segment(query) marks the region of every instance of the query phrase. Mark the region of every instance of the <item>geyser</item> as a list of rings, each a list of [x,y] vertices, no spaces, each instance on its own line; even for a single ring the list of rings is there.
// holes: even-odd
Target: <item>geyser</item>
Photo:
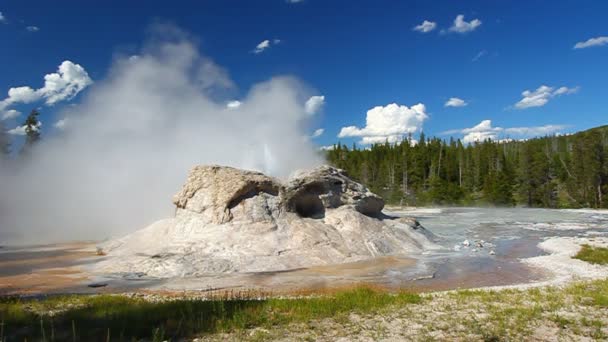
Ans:
[[[75,240],[94,240],[128,232],[172,213],[168,199],[184,178],[186,172],[192,165],[214,163],[264,171],[276,177],[286,177],[296,169],[319,165],[322,160],[311,142],[305,138],[312,116],[306,112],[305,103],[312,93],[295,78],[277,77],[253,86],[240,100],[241,106],[227,108],[226,103],[238,93],[225,70],[198,52],[197,47],[181,32],[174,27],[157,26],[155,35],[138,55],[116,59],[106,79],[97,80],[81,103],[62,113],[59,118],[66,118],[65,129],[57,134],[46,134],[26,157],[8,161],[0,160],[0,242],[5,243]],[[50,129],[52,122],[44,122],[42,128]]]
[[[413,219],[388,217],[382,213],[383,200],[362,185],[348,178],[342,170],[326,166],[298,172],[285,183],[261,173],[220,166],[198,166],[192,170],[185,185],[174,197],[176,212],[174,217],[156,222],[148,227],[120,239],[108,242],[100,246],[107,255],[106,259],[94,265],[94,271],[101,274],[144,275],[161,278],[198,276],[215,273],[273,271],[358,261],[386,255],[410,255],[438,247],[430,240],[434,237]]]

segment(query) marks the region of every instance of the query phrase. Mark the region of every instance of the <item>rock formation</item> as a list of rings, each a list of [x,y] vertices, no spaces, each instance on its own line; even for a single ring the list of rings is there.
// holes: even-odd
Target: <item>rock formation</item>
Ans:
[[[95,266],[97,271],[104,273],[141,273],[154,277],[194,276],[213,273],[274,271],[313,266],[357,261],[385,255],[411,255],[437,246],[430,241],[432,235],[411,218],[392,218],[382,213],[384,201],[364,186],[348,178],[344,171],[328,166],[298,172],[285,183],[261,173],[220,166],[197,166],[191,171],[186,183],[173,200],[177,208],[175,217],[159,221],[126,237],[106,243],[100,247],[108,254],[107,259]]]

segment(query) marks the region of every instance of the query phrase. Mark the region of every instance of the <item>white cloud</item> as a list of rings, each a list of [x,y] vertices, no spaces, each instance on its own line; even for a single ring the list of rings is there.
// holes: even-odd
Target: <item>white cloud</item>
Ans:
[[[492,127],[492,123],[491,120],[483,120],[477,125],[471,128],[465,128],[460,132],[464,134],[463,142],[468,143],[487,140],[487,139],[496,140],[498,136],[498,132],[502,131],[502,128],[498,127]]]
[[[320,136],[324,133],[324,129],[322,128],[318,128],[320,129],[315,130],[311,136],[312,138],[316,138]]]
[[[27,31],[32,32],[36,32],[40,30],[39,27],[35,26],[27,26],[26,29]]]
[[[424,121],[428,118],[425,105],[420,103],[410,107],[394,103],[386,106],[377,106],[367,111],[366,120],[366,127],[360,128],[353,126],[343,127],[337,137],[362,137],[361,143],[366,144],[385,141],[394,142],[401,140],[404,135],[421,130]]]
[[[3,22],[7,21],[6,20],[6,19],[2,12],[0,12],[0,23]]]
[[[38,90],[46,100],[46,104],[51,105],[57,102],[65,100],[69,100],[92,83],[92,81],[83,67],[70,61],[64,61],[59,67],[58,72],[45,75],[45,83],[44,87]]]
[[[266,49],[270,47],[270,42],[269,40],[265,40],[261,42],[260,42],[253,51],[256,54],[258,54],[262,52]]]
[[[301,3],[305,1],[303,0],[286,0],[287,3],[295,4],[296,3]]]
[[[282,41],[281,39],[276,38],[272,40],[272,41],[268,39],[264,40],[257,45],[256,47],[252,52],[255,54],[260,54],[272,46],[270,45],[277,45],[283,42]]]
[[[421,24],[414,27],[413,30],[416,31],[423,33],[427,33],[432,31],[437,27],[437,23],[425,20]]]
[[[308,114],[313,115],[319,112],[324,105],[325,103],[325,96],[312,96],[306,101],[305,105],[305,109]]]
[[[327,145],[325,146],[321,146],[319,149],[323,151],[327,151],[334,150],[336,146],[334,145]]]
[[[24,126],[19,126],[7,131],[8,134],[14,135],[18,135],[22,136],[26,135],[26,131],[27,125],[22,125]],[[39,120],[37,126],[31,128],[34,130],[38,132],[42,124]]]
[[[68,119],[66,118],[65,118],[58,120],[54,125],[54,127],[60,129],[64,129],[66,126],[68,122]]]
[[[523,138],[529,138],[537,136],[543,136],[557,133],[568,127],[563,125],[550,125],[526,127],[512,127],[510,128],[494,127],[491,120],[483,120],[476,126],[469,128],[444,132],[442,134],[446,135],[451,134],[463,134],[463,142],[466,143],[480,142],[490,139],[494,141],[505,142],[512,141],[512,137]],[[498,138],[506,136],[506,138],[500,139]]]
[[[468,105],[469,104],[465,101],[461,99],[456,97],[452,97],[443,105],[446,107],[463,107]]]
[[[467,23],[464,19],[464,15],[460,14],[455,19],[453,25],[449,28],[449,32],[462,33],[466,33],[474,31],[475,29],[479,27],[482,23],[479,19],[474,19]]]
[[[58,102],[71,99],[92,83],[92,81],[83,67],[70,61],[66,60],[59,66],[58,71],[44,76],[45,82],[43,87],[36,90],[28,86],[23,86],[10,88],[8,92],[8,97],[0,102],[0,111],[13,104],[20,103],[30,103],[44,99],[47,105],[52,105]]]
[[[582,42],[579,42],[575,44],[574,49],[580,49],[598,46],[602,46],[608,44],[608,36],[601,36],[599,37],[591,38],[586,41]]]
[[[242,103],[241,102],[237,100],[235,100],[228,102],[226,105],[227,108],[231,109],[235,109],[240,107]]]
[[[534,107],[539,107],[543,106],[548,103],[550,99],[558,96],[576,93],[579,89],[579,87],[569,88],[563,86],[557,89],[546,85],[542,85],[534,91],[526,90],[522,93],[523,98],[515,104],[515,108],[520,109],[524,109]]]
[[[567,126],[563,125],[543,125],[545,126],[527,127],[519,127],[507,128],[503,131],[510,135],[530,137],[537,136],[543,136],[553,134],[558,132],[567,128]]]
[[[2,113],[2,117],[1,115],[0,121],[12,119],[18,117],[22,113],[18,111],[13,109],[11,109],[3,112]]]

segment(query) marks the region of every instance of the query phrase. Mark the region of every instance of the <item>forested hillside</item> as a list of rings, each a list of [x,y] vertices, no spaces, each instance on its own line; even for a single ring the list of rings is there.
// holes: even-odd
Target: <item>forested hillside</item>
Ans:
[[[550,136],[523,141],[496,142],[488,140],[467,145],[458,140],[447,141],[436,138],[427,139],[422,133],[417,144],[411,143],[411,138],[397,144],[377,144],[367,148],[349,147],[339,144],[327,152],[329,163],[346,170],[354,178],[364,183],[391,203],[407,205],[425,205],[429,204],[450,205],[496,205],[505,206],[520,205],[532,207],[571,208],[587,207],[596,208],[608,208],[608,125],[566,136]]]

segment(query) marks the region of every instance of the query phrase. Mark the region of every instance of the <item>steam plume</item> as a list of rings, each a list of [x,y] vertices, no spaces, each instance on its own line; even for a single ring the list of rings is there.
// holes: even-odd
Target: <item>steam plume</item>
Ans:
[[[97,81],[80,104],[62,114],[64,125],[62,133],[47,137],[32,149],[26,158],[0,163],[0,243],[98,239],[135,230],[152,221],[172,214],[171,197],[185,179],[188,170],[195,164],[221,164],[263,171],[283,178],[296,169],[313,166],[322,162],[310,142],[303,138],[310,118],[305,109],[305,101],[311,94],[294,78],[278,77],[253,86],[237,108],[227,108],[224,94],[234,86],[226,71],[198,52],[196,45],[175,29],[169,29],[169,38],[157,39],[138,56],[116,60],[106,79]]]

